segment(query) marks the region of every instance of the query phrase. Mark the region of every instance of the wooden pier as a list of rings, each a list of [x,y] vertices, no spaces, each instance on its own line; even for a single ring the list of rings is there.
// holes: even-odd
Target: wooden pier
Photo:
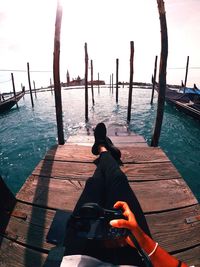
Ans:
[[[91,146],[93,143],[93,134],[88,135],[76,136],[70,137],[65,145],[61,146],[56,146],[47,152],[44,159],[38,164],[24,184],[14,200],[12,195],[9,202],[16,204],[14,208],[6,207],[4,211],[0,210],[0,214],[3,215],[4,227],[0,227],[0,267],[20,267],[24,266],[35,267],[43,266],[45,262],[57,266],[56,264],[62,256],[61,250],[55,253],[55,245],[46,242],[46,237],[55,215],[58,210],[72,210],[84,187],[86,179],[92,176],[95,166],[92,161],[96,158],[91,153]],[[143,137],[129,133],[122,129],[108,129],[112,140],[121,149],[122,155],[122,160],[124,164],[122,168],[129,178],[130,185],[139,199],[149,225],[153,238],[166,250],[180,259],[191,265],[200,266],[200,207],[197,200],[185,182],[163,151],[159,148],[148,147]],[[13,210],[10,214],[8,210]]]

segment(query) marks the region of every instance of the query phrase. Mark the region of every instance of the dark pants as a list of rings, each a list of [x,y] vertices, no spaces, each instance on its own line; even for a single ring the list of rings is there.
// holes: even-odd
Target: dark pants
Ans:
[[[94,202],[105,208],[113,208],[113,205],[118,201],[126,201],[134,214],[138,223],[143,230],[150,236],[150,232],[142,210],[136,197],[129,185],[126,175],[122,172],[117,163],[112,157],[109,152],[103,152],[100,156],[98,165],[93,176],[87,180],[85,187],[75,207],[74,212],[76,214],[81,206],[85,203],[90,202]],[[115,264],[134,264],[142,267],[142,265],[140,258],[136,250],[129,246],[110,249],[106,248],[102,242],[98,241],[92,241],[74,237],[73,233],[68,230],[66,237],[66,255],[70,255],[79,254],[92,256],[101,260]]]

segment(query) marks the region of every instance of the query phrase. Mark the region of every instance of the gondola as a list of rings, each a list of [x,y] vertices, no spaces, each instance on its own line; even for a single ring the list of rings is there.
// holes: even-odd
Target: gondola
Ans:
[[[199,91],[200,91],[197,87],[193,89],[194,88],[188,88],[184,87],[186,88],[180,88],[180,91],[173,90],[169,88],[166,88],[166,102],[173,105],[179,110],[184,112],[194,118],[200,121],[200,96]],[[196,90],[196,94],[195,92]]]
[[[24,92],[20,92],[16,94],[16,96],[11,97],[0,102],[0,113],[6,112],[10,110],[24,95]]]

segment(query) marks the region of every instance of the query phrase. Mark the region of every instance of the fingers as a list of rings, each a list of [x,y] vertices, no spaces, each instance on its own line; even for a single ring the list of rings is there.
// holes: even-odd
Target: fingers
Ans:
[[[131,230],[132,229],[136,226],[137,226],[137,222],[135,217],[133,213],[130,209],[127,203],[122,201],[119,201],[115,203],[114,208],[119,208],[123,210],[123,215],[128,219],[126,220],[113,220],[111,224],[113,227],[122,228],[126,228]]]
[[[133,214],[129,207],[127,203],[122,201],[119,201],[115,203],[114,208],[122,209],[123,211],[123,215],[129,219]]]
[[[131,229],[130,223],[126,220],[122,219],[117,219],[119,220],[112,220],[111,219],[110,224],[112,227],[121,228]]]
[[[125,202],[121,201],[117,201],[114,206],[114,208],[119,209],[119,208],[125,210],[123,211],[127,210],[130,210],[128,204]]]

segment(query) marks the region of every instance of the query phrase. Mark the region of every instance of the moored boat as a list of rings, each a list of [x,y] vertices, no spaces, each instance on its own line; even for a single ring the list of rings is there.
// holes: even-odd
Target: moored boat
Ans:
[[[11,97],[0,102],[0,113],[2,113],[8,111],[24,96],[24,92],[20,92],[16,94],[16,96]]]
[[[178,93],[178,91],[167,88],[166,93],[166,101],[169,103],[174,105],[178,109],[181,111],[182,111],[194,118],[199,120],[200,122],[200,90],[197,88],[189,88],[183,87],[182,87]],[[194,91],[198,92],[196,93],[192,92]],[[184,89],[185,88],[185,92],[184,94]]]

